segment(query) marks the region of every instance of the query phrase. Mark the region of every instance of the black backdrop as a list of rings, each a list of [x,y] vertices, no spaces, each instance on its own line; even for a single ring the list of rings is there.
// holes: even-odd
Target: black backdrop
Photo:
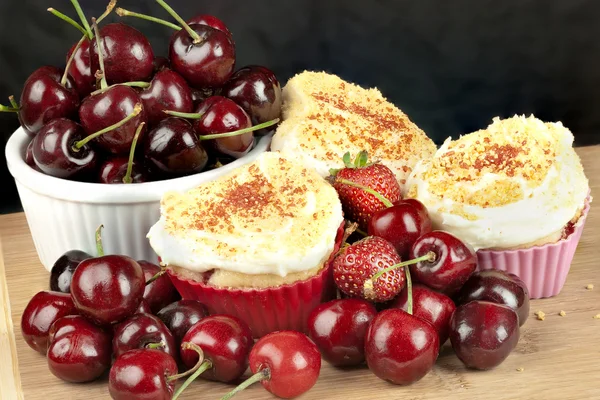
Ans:
[[[263,64],[274,70],[283,83],[295,73],[305,69],[327,70],[362,85],[379,87],[384,94],[401,108],[438,143],[447,137],[484,127],[496,115],[504,117],[519,113],[534,113],[544,120],[562,120],[575,134],[578,145],[600,142],[600,46],[600,2],[596,0],[316,0],[267,0],[251,1],[229,0],[170,0],[170,4],[186,19],[197,13],[213,14],[225,21],[235,36],[238,64]],[[19,95],[23,82],[31,71],[44,64],[63,65],[66,51],[81,36],[75,29],[45,11],[51,6],[76,17],[69,0],[0,0],[0,100],[11,94]],[[157,54],[166,54],[170,29],[143,20],[125,20],[148,35]],[[0,167],[0,213],[19,208],[13,181],[7,173],[3,152]],[[120,0],[119,5],[125,8],[166,18],[167,14],[152,0]],[[0,113],[0,143],[1,147],[18,124],[14,115]],[[89,17],[100,14],[106,5],[103,0],[80,0]]]

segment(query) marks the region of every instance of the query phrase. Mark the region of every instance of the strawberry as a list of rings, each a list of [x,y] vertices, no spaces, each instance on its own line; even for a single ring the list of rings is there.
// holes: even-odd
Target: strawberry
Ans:
[[[405,286],[406,276],[404,268],[397,268],[387,272],[374,279],[374,275],[386,268],[391,267],[402,261],[392,244],[384,239],[373,236],[369,236],[344,248],[338,253],[333,262],[333,274],[336,285],[345,294],[352,297],[361,297],[373,302],[384,302],[392,299],[398,295]]]
[[[376,212],[390,206],[401,199],[401,190],[394,174],[390,169],[382,164],[367,162],[368,155],[366,151],[360,151],[352,164],[350,153],[346,153],[343,158],[346,167],[338,170],[333,169],[329,172],[333,175],[329,179],[338,193],[345,215],[351,220],[358,223],[360,230],[367,231],[370,218]]]

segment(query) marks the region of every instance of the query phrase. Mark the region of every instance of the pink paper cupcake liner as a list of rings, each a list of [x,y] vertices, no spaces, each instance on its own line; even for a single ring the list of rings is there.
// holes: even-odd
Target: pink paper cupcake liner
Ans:
[[[271,332],[281,330],[293,330],[305,332],[309,314],[318,305],[335,297],[335,288],[332,271],[332,260],[340,248],[344,232],[343,223],[338,231],[333,252],[326,264],[318,274],[306,280],[273,288],[257,289],[233,289],[213,287],[200,282],[179,277],[169,269],[166,269],[174,285],[184,299],[198,300],[206,306],[210,314],[228,314],[239,318],[248,324],[255,338],[259,338]]]
[[[477,250],[478,264],[478,270],[498,269],[515,274],[523,280],[529,289],[530,298],[534,299],[551,297],[559,294],[564,285],[578,244],[583,231],[591,200],[588,196],[581,216],[575,225],[572,233],[566,238],[555,243],[523,249],[498,251],[490,250]]]

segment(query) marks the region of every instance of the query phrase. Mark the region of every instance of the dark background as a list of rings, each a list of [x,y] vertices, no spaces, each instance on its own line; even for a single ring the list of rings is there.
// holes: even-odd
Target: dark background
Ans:
[[[600,2],[596,0],[456,0],[452,1],[432,0],[277,0],[255,1],[225,0],[171,0],[169,4],[185,18],[201,13],[213,14],[226,22],[233,33],[237,48],[237,65],[262,64],[274,70],[283,85],[290,76],[305,69],[327,70],[364,86],[376,86],[439,144],[445,138],[485,127],[494,116],[508,117],[516,113],[533,113],[545,120],[560,120],[575,133],[577,146],[600,142]],[[19,95],[23,82],[32,71],[43,64],[64,65],[66,52],[80,37],[80,32],[45,11],[50,5],[78,19],[68,0],[0,0],[0,102],[11,94]],[[171,29],[148,22],[130,18],[125,21],[148,35],[156,54],[165,54]],[[0,212],[16,211],[20,207],[12,179],[7,173],[3,150],[0,165]],[[168,15],[153,1],[120,0],[122,7],[168,19]],[[18,125],[15,115],[0,113],[0,142],[1,148]],[[101,0],[80,0],[89,18],[100,15],[106,4]],[[119,19],[115,14],[108,21]]]

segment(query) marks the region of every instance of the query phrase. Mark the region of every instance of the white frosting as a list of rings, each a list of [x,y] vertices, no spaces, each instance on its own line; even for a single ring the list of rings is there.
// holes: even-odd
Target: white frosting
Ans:
[[[511,248],[537,241],[562,230],[569,221],[582,209],[589,190],[588,182],[581,167],[580,161],[572,147],[573,136],[569,133],[563,136],[554,162],[540,186],[532,187],[523,177],[513,177],[520,184],[524,195],[522,199],[502,206],[490,207],[458,203],[449,198],[440,197],[429,192],[429,183],[421,178],[431,162],[419,162],[408,180],[406,187],[417,186],[417,198],[427,207],[435,227],[448,231],[472,245],[474,249],[501,248]],[[458,186],[462,186],[472,192],[487,188],[492,188],[498,176],[490,173],[474,184],[470,182],[454,182]],[[447,151],[450,143],[449,138],[433,157],[438,158]],[[457,206],[466,213],[476,217],[468,219],[451,210],[456,210]]]
[[[164,264],[176,266],[197,272],[204,272],[214,269],[219,269],[247,274],[274,274],[284,277],[291,273],[309,270],[321,265],[327,260],[333,250],[338,229],[343,221],[342,209],[335,190],[313,171],[290,162],[278,153],[264,153],[257,161],[239,169],[224,179],[225,184],[243,185],[258,176],[267,179],[272,188],[268,194],[269,204],[256,206],[267,210],[262,217],[250,218],[233,210],[228,219],[233,226],[233,230],[196,229],[193,222],[181,224],[180,229],[172,229],[172,221],[181,219],[179,212],[183,209],[192,210],[200,204],[217,203],[221,200],[218,191],[222,182],[215,181],[186,193],[176,195],[175,209],[164,205],[170,201],[163,199],[161,206],[161,218],[149,231],[148,236],[151,246],[161,258]],[[307,190],[290,197],[289,182],[305,186]],[[278,206],[291,211],[293,215],[281,215],[274,211]],[[287,169],[281,171],[282,159]],[[250,169],[253,165],[258,167],[258,171]]]

